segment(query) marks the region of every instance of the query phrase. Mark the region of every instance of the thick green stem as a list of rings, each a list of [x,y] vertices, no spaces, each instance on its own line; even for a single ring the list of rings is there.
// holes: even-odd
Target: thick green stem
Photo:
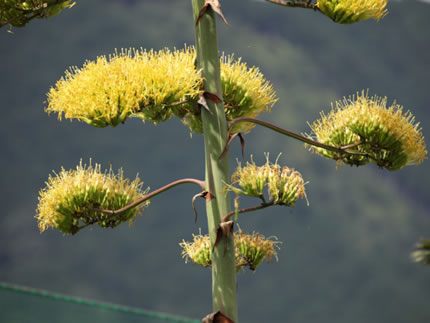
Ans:
[[[229,198],[223,191],[224,185],[229,182],[229,162],[228,155],[221,159],[218,158],[223,151],[227,138],[227,123],[222,102],[216,103],[207,98],[210,111],[201,108],[205,147],[206,173],[206,190],[215,196],[206,202],[208,222],[208,228],[212,246],[216,240],[216,233],[223,216],[229,213]],[[212,255],[212,285],[213,307],[214,312],[220,311],[225,315],[237,323],[237,304],[236,275],[234,249],[234,243],[231,236],[217,245]],[[222,101],[222,93],[220,77],[220,65],[216,27],[216,16],[213,10],[209,7],[196,25],[196,39],[197,67],[201,72],[204,79],[204,91],[215,95]],[[205,0],[192,0],[194,23],[197,22],[200,12],[205,4]]]

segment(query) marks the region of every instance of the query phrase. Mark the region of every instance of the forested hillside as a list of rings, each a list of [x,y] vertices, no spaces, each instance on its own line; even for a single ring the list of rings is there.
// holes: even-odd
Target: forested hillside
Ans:
[[[2,126],[0,130],[1,203],[0,228],[0,280],[47,289],[63,293],[199,318],[211,310],[210,271],[183,262],[178,243],[207,228],[203,201],[196,201],[200,217],[195,225],[190,198],[199,192],[193,187],[180,187],[154,199],[132,226],[123,225],[114,230],[88,229],[74,236],[65,236],[53,230],[40,234],[34,217],[39,190],[52,172],[75,167],[81,159],[101,163],[103,167],[123,168],[127,176],[134,178],[137,173],[152,190],[181,177],[204,178],[203,142],[200,135],[190,136],[189,130],[176,120],[154,126],[136,119],[114,128],[94,128],[80,122],[58,121],[55,115],[45,114],[46,94],[69,66],[81,66],[86,61],[122,48],[181,48],[195,42],[190,1],[171,0],[163,1],[77,0],[77,5],[48,20],[33,21],[24,28],[0,29],[0,103]],[[238,277],[239,309],[241,322],[347,323],[426,323],[430,321],[430,270],[411,261],[409,255],[418,239],[430,236],[429,161],[392,172],[369,165],[362,167],[336,167],[335,162],[310,153],[302,144],[262,128],[255,128],[246,138],[246,160],[252,155],[257,163],[265,163],[264,152],[269,152],[273,162],[281,151],[279,162],[300,171],[304,177],[310,205],[300,200],[294,208],[277,207],[239,216],[240,227],[245,231],[258,231],[267,236],[276,236],[282,243],[277,263],[263,265],[255,272],[241,272]],[[279,99],[272,112],[260,117],[296,132],[310,132],[308,124],[318,118],[321,111],[329,112],[331,103],[367,88],[370,95],[387,96],[390,104],[395,100],[413,113],[420,122],[425,137],[430,138],[429,88],[430,80],[430,5],[413,1],[390,1],[387,16],[379,22],[368,21],[352,25],[338,25],[313,10],[285,8],[261,1],[220,1],[230,27],[219,22],[221,50],[260,68],[276,89]],[[138,322],[136,318],[14,295],[0,290],[0,322]],[[239,142],[233,142],[230,157],[234,168],[241,156]]]

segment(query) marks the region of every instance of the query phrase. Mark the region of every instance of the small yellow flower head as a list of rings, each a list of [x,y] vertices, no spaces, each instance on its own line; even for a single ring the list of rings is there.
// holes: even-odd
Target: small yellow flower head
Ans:
[[[210,239],[209,235],[193,235],[193,242],[186,242],[184,239],[179,245],[183,248],[182,252],[182,256],[185,260],[186,264],[190,259],[194,263],[198,264],[204,267],[210,267],[212,262],[211,259],[211,248]]]
[[[372,18],[378,21],[387,14],[386,6],[387,4],[387,0],[317,0],[317,6],[322,13],[337,23],[344,24],[349,24],[365,20]]]
[[[255,270],[264,260],[271,263],[274,257],[277,261],[277,254],[276,249],[279,243],[276,238],[266,238],[262,235],[257,233],[249,234],[245,234],[240,230],[234,234],[235,254],[235,259],[237,271],[238,271],[247,265],[251,270]],[[208,235],[193,235],[193,242],[187,242],[183,240],[179,245],[183,248],[182,255],[185,259],[185,262],[191,261],[204,267],[211,267],[212,262],[211,259],[212,254],[211,250],[210,239]]]
[[[411,255],[412,259],[416,262],[422,263],[424,265],[430,265],[430,239],[423,239],[420,243],[416,244],[416,248],[419,250],[413,251]]]
[[[71,119],[75,118],[97,127],[116,126],[131,116],[140,118],[144,121],[150,121],[156,124],[169,119],[173,115],[183,116],[189,103],[179,104],[198,97],[202,81],[201,77],[194,65],[195,49],[188,48],[171,52],[166,49],[160,51],[124,50],[109,57],[101,56],[95,62],[87,61],[81,69],[71,68],[62,79],[57,82],[56,86],[49,91],[47,112],[57,112],[60,121],[64,113],[65,118]]]
[[[351,151],[355,151],[362,154],[341,154],[317,147],[310,147],[314,152],[350,165],[364,165],[371,161],[390,170],[396,170],[410,164],[419,164],[426,158],[427,150],[421,130],[410,112],[404,112],[400,105],[393,103],[391,107],[387,108],[387,98],[380,98],[376,96],[370,97],[363,91],[355,97],[336,102],[336,106],[327,116],[323,114],[321,119],[314,122],[311,126],[312,133],[310,137],[322,143],[337,147],[349,146]]]
[[[278,99],[272,86],[264,77],[257,67],[248,68],[247,64],[241,61],[241,59],[234,60],[234,56],[226,56],[222,55],[220,64],[221,74],[221,84],[223,91],[224,106],[226,117],[228,121],[241,117],[256,117],[263,111],[269,112]],[[200,115],[200,111],[196,110],[186,116],[184,123],[189,126],[192,131],[199,133],[203,133]],[[249,123],[241,123],[234,126],[231,132],[242,132],[247,133],[256,125]]]
[[[238,251],[239,257],[238,266],[238,270],[244,266],[248,266],[250,270],[255,270],[265,259],[267,263],[268,262],[272,262],[274,257],[277,261],[277,255],[276,248],[279,248],[278,244],[281,243],[275,238],[277,237],[266,238],[262,235],[258,233],[248,234],[244,234],[241,229],[239,232],[235,234],[234,238],[235,240],[235,246]]]
[[[227,186],[227,189],[239,194],[248,196],[264,198],[264,188],[267,187],[267,193],[271,202],[280,205],[293,206],[298,198],[306,197],[304,180],[299,172],[286,166],[282,167],[276,163],[272,165],[267,158],[266,164],[262,166],[256,166],[254,162],[250,163],[248,161],[246,167],[241,167],[240,162],[232,177],[232,185]],[[233,186],[234,184],[237,184],[240,188]]]
[[[102,173],[99,164],[86,166],[81,163],[73,170],[61,170],[59,174],[50,175],[45,187],[39,193],[39,202],[36,213],[39,227],[41,232],[51,227],[56,228],[65,233],[74,234],[81,228],[87,225],[95,223],[104,228],[117,226],[121,223],[127,221],[131,223],[135,218],[137,214],[142,212],[144,207],[149,205],[149,201],[113,217],[98,211],[96,209],[116,210],[123,207],[145,195],[147,191],[142,191],[142,183],[138,177],[133,181],[124,179],[122,169],[116,175],[111,169],[107,172]]]

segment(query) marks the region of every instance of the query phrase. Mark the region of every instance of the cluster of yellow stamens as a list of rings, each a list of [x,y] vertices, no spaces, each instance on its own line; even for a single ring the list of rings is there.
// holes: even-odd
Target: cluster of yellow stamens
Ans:
[[[66,76],[57,82],[56,86],[49,91],[47,112],[57,112],[60,121],[63,115],[69,119],[78,119],[97,127],[114,126],[124,122],[129,116],[138,117],[145,121],[150,121],[156,124],[169,119],[174,113],[181,114],[184,106],[180,104],[198,96],[202,80],[200,75],[194,67],[194,51],[191,47],[184,50],[172,52],[166,49],[157,52],[140,50],[124,50],[109,57],[101,56],[95,61],[87,61],[81,69],[74,67],[66,72]]]
[[[275,238],[266,238],[262,235],[257,233],[249,234],[245,234],[240,230],[234,234],[235,254],[236,269],[238,271],[244,267],[254,270],[265,260],[271,263],[274,257],[277,261],[277,255],[276,248],[278,248],[279,241]],[[180,245],[183,249],[182,254],[186,262],[191,261],[204,267],[210,267],[212,263],[211,258],[212,254],[211,249],[210,239],[208,235],[193,235],[193,242],[188,242],[183,240]]]
[[[386,6],[387,4],[387,0],[317,0],[317,8],[324,14],[337,23],[345,24],[349,24],[365,20],[372,18],[378,21],[387,14]]]
[[[160,51],[124,50],[109,57],[101,56],[95,61],[87,61],[82,68],[72,67],[66,74],[48,93],[47,113],[56,112],[59,118],[78,119],[96,127],[115,126],[126,121],[130,117],[137,117],[155,124],[168,120],[173,116],[180,118],[193,132],[202,133],[201,112],[197,102],[203,91],[202,86],[203,80],[199,72],[195,67],[195,51],[192,46],[182,50],[170,51],[166,49]],[[255,117],[264,110],[269,111],[277,100],[273,88],[264,78],[260,71],[255,67],[249,68],[240,59],[235,61],[231,56],[221,58],[221,74],[226,116],[228,120],[240,117]],[[254,125],[244,123],[232,130],[248,132]]]
[[[41,232],[51,227],[56,228],[65,233],[73,234],[86,225],[97,224],[103,227],[115,227],[125,221],[133,221],[136,215],[142,211],[144,206],[149,205],[149,201],[113,217],[98,210],[104,209],[109,210],[117,210],[142,197],[147,191],[142,191],[142,183],[138,177],[132,181],[124,178],[122,170],[115,174],[111,169],[107,172],[102,173],[100,164],[85,166],[81,161],[74,171],[62,169],[59,174],[50,175],[45,187],[39,193],[39,201],[36,218]]]
[[[415,122],[413,115],[409,111],[404,112],[402,107],[394,103],[387,109],[387,98],[380,98],[376,96],[370,97],[364,92],[335,103],[336,104],[328,115],[322,114],[322,118],[311,125],[312,133],[310,137],[322,143],[337,147],[347,147],[352,153],[341,153],[327,150],[323,148],[312,146],[312,150],[327,157],[352,165],[364,165],[371,161],[390,170],[396,170],[408,165],[421,163],[426,158],[427,150],[419,124]]]
[[[246,167],[241,167],[240,162],[232,177],[232,184],[227,186],[227,190],[231,190],[238,195],[243,195],[262,198],[264,201],[265,188],[267,188],[267,194],[271,203],[280,205],[293,206],[298,198],[306,197],[304,180],[299,172],[286,166],[282,167],[278,163],[273,164],[267,159],[266,165],[260,166],[256,166],[254,162],[247,162]],[[236,183],[238,187],[234,186]]]

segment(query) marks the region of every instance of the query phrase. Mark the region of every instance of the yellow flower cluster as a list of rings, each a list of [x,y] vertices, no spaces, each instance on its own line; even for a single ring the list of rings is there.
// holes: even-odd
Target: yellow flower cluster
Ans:
[[[249,267],[249,269],[254,271],[263,261],[272,262],[273,258],[277,259],[277,254],[276,249],[279,243],[275,238],[266,238],[262,235],[257,233],[249,234],[245,234],[240,230],[234,234],[235,254],[236,269],[238,271],[244,267]],[[211,267],[212,262],[211,259],[212,254],[211,251],[210,239],[208,235],[193,235],[193,242],[187,242],[183,240],[179,245],[183,248],[182,255],[185,259],[185,262],[191,261],[204,267]]]
[[[75,118],[97,127],[115,126],[123,122],[130,116],[138,117],[145,121],[150,121],[156,123],[168,120],[175,112],[180,113],[181,105],[176,103],[186,101],[199,95],[202,81],[200,75],[194,67],[194,51],[191,47],[184,50],[171,52],[167,49],[159,51],[125,50],[108,57],[102,56],[97,58],[95,62],[87,61],[81,69],[75,67],[66,72],[66,76],[57,82],[56,86],[49,91],[47,112],[57,112],[60,120],[63,114],[67,118],[71,119]],[[168,107],[173,104],[175,108]]]
[[[355,151],[359,154],[341,154],[321,148],[312,146],[313,151],[330,158],[338,160],[351,165],[364,165],[371,161],[375,162],[379,166],[392,170],[396,170],[408,165],[421,163],[426,157],[427,151],[423,136],[419,124],[415,122],[413,115],[408,111],[404,113],[401,106],[394,103],[387,109],[387,98],[380,98],[376,96],[370,97],[363,90],[362,93],[344,100],[336,102],[336,105],[327,116],[323,114],[321,119],[314,122],[311,126],[312,133],[310,137],[322,143],[337,147],[350,147],[350,151]]]
[[[67,171],[63,169],[58,174],[50,175],[45,187],[39,193],[39,200],[36,215],[41,233],[51,227],[56,228],[65,233],[75,234],[81,228],[87,225],[96,223],[102,227],[115,227],[124,221],[133,221],[136,215],[142,211],[144,206],[150,205],[148,201],[134,208],[113,217],[98,211],[99,209],[116,210],[123,207],[145,195],[147,191],[142,191],[142,183],[138,177],[132,181],[124,179],[122,169],[116,175],[111,169],[103,174],[99,164],[86,166],[81,163],[75,169]]]
[[[239,232],[235,234],[234,238],[235,246],[238,251],[239,256],[237,269],[239,270],[244,266],[248,266],[250,270],[255,270],[265,259],[267,263],[268,262],[272,262],[273,258],[278,259],[276,249],[280,247],[278,245],[280,242],[276,240],[276,237],[266,238],[262,235],[258,233],[248,234],[244,234],[240,229]]]
[[[180,118],[193,132],[202,133],[202,126],[200,112],[197,102],[202,91],[203,79],[195,67],[195,50],[191,46],[183,50],[170,51],[166,49],[160,51],[124,50],[109,57],[101,56],[95,61],[87,61],[82,68],[72,67],[60,81],[49,91],[46,112],[58,112],[58,118],[78,119],[96,127],[116,126],[130,117],[137,117],[155,124],[168,120],[173,116]],[[235,61],[230,57],[221,57],[221,74],[227,120],[239,117],[255,117],[263,110],[270,110],[277,100],[273,89],[256,67],[249,68],[239,60]],[[252,128],[251,124],[242,123],[233,130],[247,132]]]
[[[282,167],[276,163],[272,164],[267,160],[266,164],[262,166],[256,166],[254,162],[250,163],[248,161],[246,167],[241,167],[240,162],[232,177],[232,185],[228,185],[227,189],[239,194],[248,196],[264,198],[264,189],[267,185],[267,191],[270,201],[274,204],[290,206],[294,206],[298,198],[306,197],[304,180],[299,172],[286,166]],[[233,186],[236,183],[240,188]]]
[[[223,94],[224,107],[227,120],[230,121],[240,117],[250,117],[255,118],[263,111],[269,112],[277,101],[276,95],[272,86],[265,78],[258,68],[254,66],[250,68],[239,57],[236,61],[232,55],[228,56],[222,55],[220,64],[221,78],[221,83]],[[203,132],[199,109],[194,111],[186,116],[184,123],[188,125],[192,131],[199,133]],[[248,133],[255,125],[251,123],[241,123],[234,126],[230,131],[231,133],[240,132]]]
[[[349,24],[365,20],[372,18],[378,21],[387,14],[386,6],[387,4],[387,0],[317,0],[317,8],[325,15],[337,23],[344,24]]]
[[[210,239],[209,235],[193,235],[193,242],[188,242],[184,240],[179,244],[182,249],[183,247],[182,253],[182,257],[185,258],[186,264],[189,260],[204,267],[210,267],[212,263],[211,256],[212,256]]]

